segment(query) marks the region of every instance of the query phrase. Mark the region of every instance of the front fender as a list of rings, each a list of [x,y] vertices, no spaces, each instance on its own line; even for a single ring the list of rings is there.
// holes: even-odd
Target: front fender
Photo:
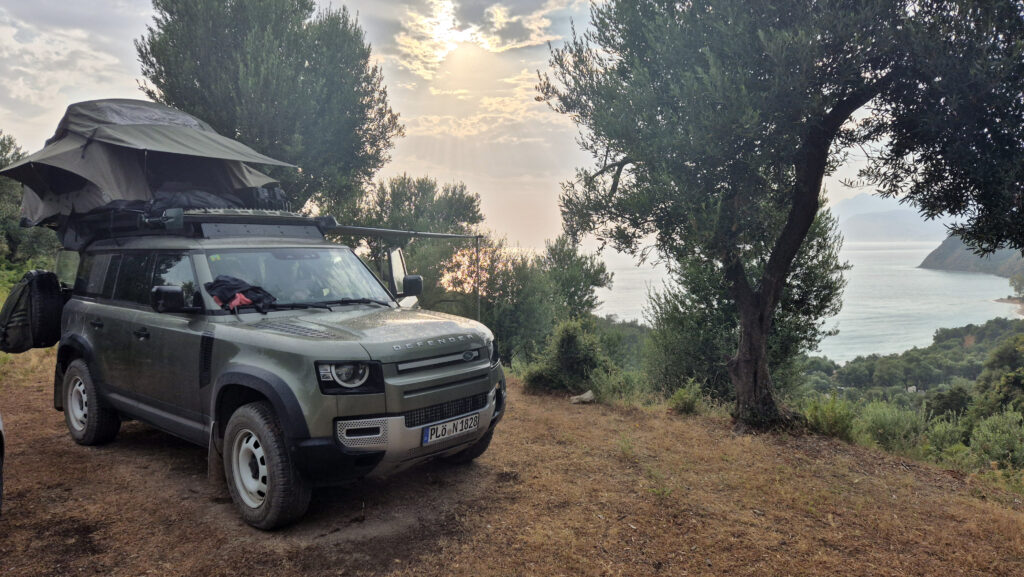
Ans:
[[[216,380],[212,397],[212,406],[209,414],[217,416],[225,388],[231,386],[240,386],[257,392],[270,402],[280,422],[290,446],[296,441],[309,438],[309,432],[305,417],[296,397],[289,386],[277,375],[260,368],[242,365],[233,365],[227,367]]]
[[[56,411],[63,411],[63,380],[66,367],[73,359],[82,358],[90,367],[90,374],[95,366],[95,355],[91,345],[78,334],[64,335],[59,342],[54,374],[53,406]],[[102,375],[91,375],[98,381],[102,381]]]

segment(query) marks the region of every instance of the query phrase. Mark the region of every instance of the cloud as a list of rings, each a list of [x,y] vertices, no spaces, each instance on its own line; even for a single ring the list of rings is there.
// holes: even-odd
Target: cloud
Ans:
[[[546,134],[552,131],[563,132],[572,126],[568,119],[549,110],[546,105],[535,100],[535,85],[537,81],[535,74],[523,68],[516,75],[498,80],[497,87],[488,94],[475,98],[476,105],[473,109],[461,108],[453,114],[422,114],[406,120],[406,128],[408,136],[429,137],[452,137],[460,139],[472,139],[481,143],[543,143]],[[431,87],[429,92],[434,95],[470,96],[470,92],[464,89],[450,90],[441,90]]]
[[[473,97],[468,89],[440,89],[430,85],[429,90],[430,94],[434,96],[452,96],[460,100],[465,100]]]
[[[101,11],[72,4],[44,1],[17,3],[10,7],[0,8],[0,111],[4,124],[0,129],[15,136],[22,146],[31,150],[38,148],[53,131],[65,107],[71,102],[93,98],[123,96],[141,98],[135,82],[133,50],[130,39],[119,26],[134,22],[141,35],[146,14],[139,12],[141,3],[107,2],[104,19],[95,14]]]
[[[579,7],[584,0],[511,0],[504,2],[469,0],[428,0],[424,8],[410,8],[402,21],[403,29],[395,38],[397,53],[393,57],[399,67],[427,80],[433,79],[437,70],[450,54],[462,43],[472,43],[492,53],[497,53],[540,45],[560,39],[560,35],[553,33],[552,15]]]
[[[72,29],[43,30],[12,18],[4,11],[0,11],[0,109],[5,125],[0,128],[15,136],[27,148],[38,148],[54,129],[61,113],[68,103],[90,97],[94,98],[118,94],[139,97],[132,74],[126,72],[121,59],[111,53],[97,50],[90,34],[82,30]]]

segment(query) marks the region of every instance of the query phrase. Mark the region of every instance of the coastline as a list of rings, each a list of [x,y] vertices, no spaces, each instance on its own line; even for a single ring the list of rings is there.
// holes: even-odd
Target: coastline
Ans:
[[[1017,305],[1016,314],[1020,317],[1024,318],[1024,299],[1020,298],[1010,297],[1003,298],[995,299],[995,302]]]

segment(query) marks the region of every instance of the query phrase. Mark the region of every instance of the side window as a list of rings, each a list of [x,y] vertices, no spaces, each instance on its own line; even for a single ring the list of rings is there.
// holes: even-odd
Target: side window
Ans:
[[[149,295],[153,256],[149,254],[129,253],[123,256],[113,296],[114,300],[121,300],[141,304],[149,304]]]
[[[77,271],[73,289],[74,294],[84,296],[110,298],[114,287],[114,281],[117,275],[122,255],[102,254],[88,254],[83,257]]]
[[[152,286],[180,286],[183,292],[185,303],[194,306],[202,306],[202,302],[196,300],[199,295],[197,291],[197,285],[190,257],[185,254],[158,254],[156,259]]]
[[[119,254],[111,256],[109,265],[105,273],[104,280],[102,284],[102,292],[100,296],[108,299],[112,298],[115,284],[123,257]]]

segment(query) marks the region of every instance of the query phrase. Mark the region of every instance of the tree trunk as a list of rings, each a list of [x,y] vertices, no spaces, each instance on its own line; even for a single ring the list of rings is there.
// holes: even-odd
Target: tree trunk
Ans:
[[[866,84],[838,103],[815,124],[810,126],[803,140],[794,170],[795,178],[789,214],[775,242],[759,282],[752,285],[734,247],[729,247],[723,255],[724,271],[737,305],[740,321],[740,340],[737,354],[729,363],[728,370],[736,392],[736,405],[734,416],[737,426],[759,430],[787,428],[800,423],[803,417],[780,406],[777,402],[768,367],[767,344],[773,318],[794,260],[811,227],[819,208],[819,195],[828,162],[828,153],[839,130],[857,109],[869,102],[892,77],[888,74],[875,84]]]
[[[767,314],[756,306],[740,307],[740,341],[736,356],[729,361],[728,370],[736,392],[736,405],[733,416],[737,425],[757,430],[766,430],[789,427],[794,416],[780,407],[777,401],[769,369],[767,352],[768,336],[771,325],[771,314]]]

